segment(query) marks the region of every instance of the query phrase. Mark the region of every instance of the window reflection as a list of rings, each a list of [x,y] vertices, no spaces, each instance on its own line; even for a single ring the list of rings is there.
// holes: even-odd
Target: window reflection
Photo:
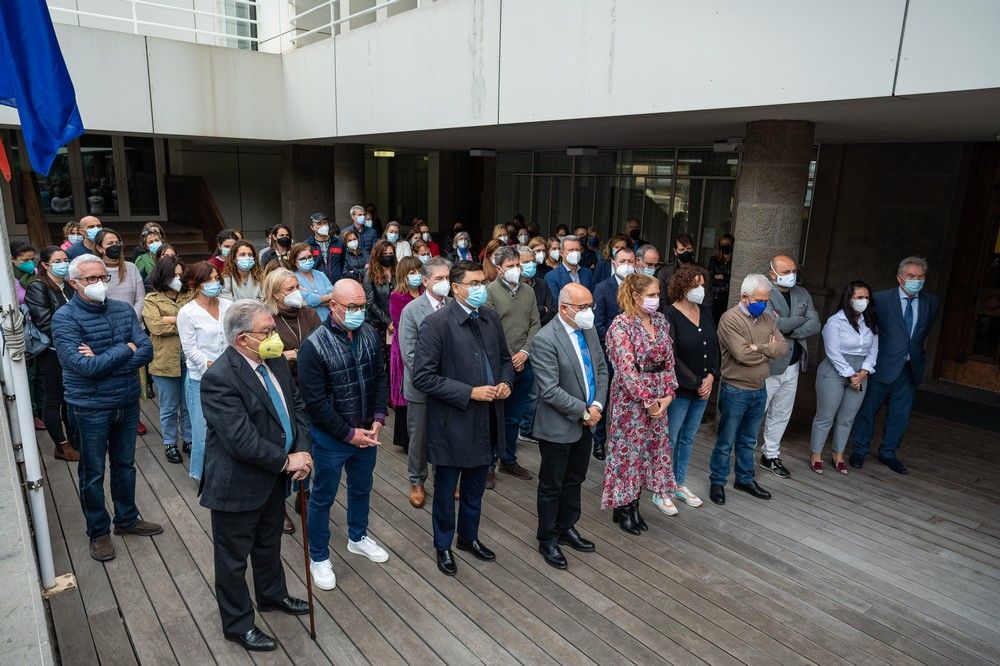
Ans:
[[[157,180],[155,150],[153,139],[147,138],[126,137],[124,140],[127,182],[131,215],[136,216],[158,216],[160,211]]]
[[[85,135],[80,140],[83,180],[87,214],[96,216],[105,215],[117,215],[119,211],[118,204],[118,195],[115,178],[114,154],[111,136]]]
[[[47,176],[37,175],[38,189],[42,209],[45,214],[68,216],[73,216],[75,206],[70,175],[67,147],[61,147]]]

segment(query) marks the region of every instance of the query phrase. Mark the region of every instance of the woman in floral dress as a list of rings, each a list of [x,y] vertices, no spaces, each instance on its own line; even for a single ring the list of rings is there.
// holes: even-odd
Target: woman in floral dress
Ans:
[[[613,519],[624,531],[637,535],[647,527],[639,511],[640,494],[644,487],[654,492],[654,503],[669,516],[676,512],[671,500],[676,487],[672,469],[666,410],[674,396],[677,385],[674,369],[674,357],[666,320],[659,311],[659,283],[655,278],[642,274],[632,274],[625,279],[618,292],[618,303],[623,311],[612,322],[606,337],[608,360],[615,367],[610,399],[611,413],[608,425],[608,448],[601,508],[614,508]]]

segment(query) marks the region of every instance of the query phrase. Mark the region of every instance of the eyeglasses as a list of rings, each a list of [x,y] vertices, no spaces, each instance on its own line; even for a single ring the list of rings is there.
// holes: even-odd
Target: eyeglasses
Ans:
[[[97,283],[98,281],[108,283],[111,278],[110,274],[105,274],[98,276],[90,276],[77,278],[76,281],[80,283],[88,286]]]
[[[366,304],[345,304],[336,302],[343,307],[347,313],[366,312],[367,306]]]
[[[274,333],[275,329],[273,326],[272,328],[259,331],[246,331],[245,333],[249,334],[260,335],[267,337]]]
[[[593,303],[579,304],[565,303],[563,304],[577,312],[593,310]]]
[[[474,281],[466,283],[465,282],[457,283],[457,284],[468,287],[472,287],[487,286],[490,282],[487,280],[483,280],[481,281]]]

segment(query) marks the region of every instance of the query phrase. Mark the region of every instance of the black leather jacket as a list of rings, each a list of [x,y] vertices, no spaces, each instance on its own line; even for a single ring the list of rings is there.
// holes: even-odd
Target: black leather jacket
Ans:
[[[44,276],[30,283],[25,291],[25,303],[29,310],[33,322],[38,329],[51,337],[51,326],[52,316],[57,309],[66,304],[75,292],[65,281],[62,292]]]

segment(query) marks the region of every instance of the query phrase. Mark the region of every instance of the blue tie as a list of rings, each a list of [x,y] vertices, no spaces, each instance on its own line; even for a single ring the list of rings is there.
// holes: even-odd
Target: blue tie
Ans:
[[[495,385],[495,380],[485,345],[479,325],[480,315],[478,311],[474,310],[469,313],[470,327],[473,333],[476,338],[483,357],[484,367],[487,385],[491,386]]]
[[[908,337],[912,336],[914,318],[913,315],[913,303],[914,297],[907,297],[907,301],[903,317],[904,321],[904,324]]]
[[[259,364],[256,369],[263,379],[269,396],[276,411],[285,434],[285,451],[290,451],[292,444],[292,428],[288,413],[280,394],[271,379],[264,364]]]
[[[593,402],[596,396],[596,384],[591,356],[582,330],[573,331],[577,338],[579,345],[586,374],[586,378],[588,390],[588,395],[587,402],[588,406]]]

